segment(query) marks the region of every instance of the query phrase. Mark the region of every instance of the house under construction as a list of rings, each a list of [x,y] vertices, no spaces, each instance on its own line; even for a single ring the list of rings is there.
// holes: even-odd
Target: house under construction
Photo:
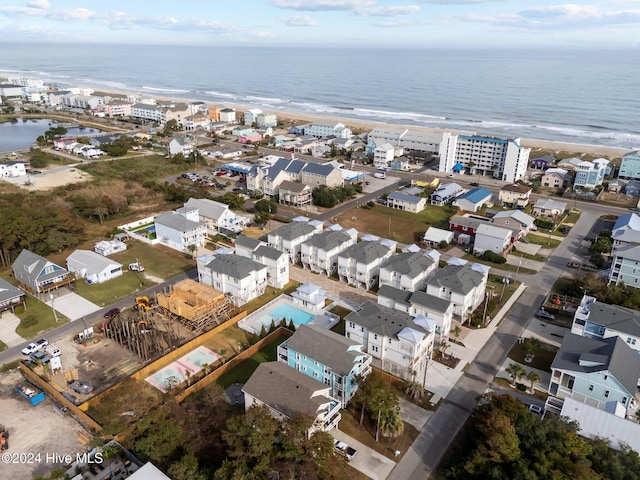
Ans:
[[[157,304],[163,315],[176,320],[193,332],[203,332],[230,319],[237,313],[237,309],[224,294],[215,290],[210,286],[201,284],[191,279],[186,279],[173,285],[169,291],[157,294]]]

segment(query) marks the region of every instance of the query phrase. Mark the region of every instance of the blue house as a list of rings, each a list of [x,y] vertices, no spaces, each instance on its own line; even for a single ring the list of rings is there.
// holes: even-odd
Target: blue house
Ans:
[[[475,212],[481,208],[486,204],[491,205],[492,192],[485,188],[481,187],[470,190],[456,198],[452,205],[460,208],[461,210]]]
[[[617,402],[627,408],[635,394],[640,373],[640,356],[626,344],[622,338],[614,336],[600,340],[567,333],[551,366],[552,373],[548,393],[558,398],[571,398],[604,410]]]
[[[278,348],[277,360],[288,365],[294,369],[330,387],[330,396],[339,400],[344,409],[355,393],[358,386],[356,380],[357,375],[367,376],[371,370],[372,357],[363,351],[363,345],[336,333],[316,325],[310,324],[300,326],[291,338],[282,343]]]
[[[548,169],[550,165],[554,163],[555,159],[552,155],[545,154],[539,157],[532,159],[530,163],[531,168],[536,169],[544,170]]]
[[[12,268],[14,276],[17,281],[20,288],[34,295],[42,293],[46,293],[59,288],[71,285],[76,277],[67,270],[28,250],[23,249],[13,264]]]

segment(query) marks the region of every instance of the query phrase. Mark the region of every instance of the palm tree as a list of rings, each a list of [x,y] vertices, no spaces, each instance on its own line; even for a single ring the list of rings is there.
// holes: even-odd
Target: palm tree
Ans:
[[[461,327],[458,325],[456,325],[452,330],[452,332],[456,340],[456,342],[460,341],[458,340],[461,333]]]
[[[425,393],[425,390],[421,383],[415,381],[411,381],[406,384],[405,394],[414,400],[422,400]]]
[[[536,371],[530,370],[526,377],[529,382],[530,380],[530,393],[534,393],[533,387],[534,383],[540,381],[541,377]]]
[[[442,354],[442,357],[445,358],[445,353],[447,348],[448,349],[450,345],[445,341],[443,341],[440,345],[440,350]]]
[[[399,412],[399,408],[395,408],[393,409],[388,409],[383,411],[380,417],[380,430],[385,437],[390,437],[395,438],[404,432],[404,423]]]
[[[540,341],[536,338],[532,337],[529,338],[528,338],[526,343],[525,346],[526,352],[532,356],[533,356],[540,347],[541,345]]]
[[[513,379],[511,386],[514,387],[516,386],[516,381],[523,377],[526,373],[524,367],[518,363],[513,362],[506,369],[506,371]]]

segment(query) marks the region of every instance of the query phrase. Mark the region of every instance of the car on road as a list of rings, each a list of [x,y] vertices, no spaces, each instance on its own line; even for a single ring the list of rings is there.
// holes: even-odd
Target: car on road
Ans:
[[[543,309],[540,309],[536,314],[537,317],[544,319],[550,320],[554,320],[555,318],[555,316]]]
[[[349,446],[345,442],[338,440],[334,440],[334,448],[336,452],[344,454],[350,461],[356,456],[357,452],[355,449]]]
[[[30,173],[34,175],[42,174],[42,172],[38,170],[32,170]]]
[[[449,176],[447,177],[451,178],[454,178],[455,175],[452,173],[447,175]]]
[[[542,407],[539,406],[534,404],[530,404],[532,405],[529,405],[529,411],[535,414],[535,415],[542,416],[543,412],[543,411]]]
[[[22,353],[25,355],[30,355],[40,350],[49,344],[47,339],[43,338],[29,344],[24,348],[22,349]]]
[[[113,308],[111,309],[102,316],[106,319],[110,319],[114,317],[120,313],[120,309],[118,308]]]
[[[471,181],[470,186],[475,187],[479,187],[479,183],[477,182],[472,182]]]

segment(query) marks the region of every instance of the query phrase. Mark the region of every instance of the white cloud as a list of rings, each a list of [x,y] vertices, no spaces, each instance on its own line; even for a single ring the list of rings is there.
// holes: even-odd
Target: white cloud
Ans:
[[[508,1],[509,0],[417,0],[418,2],[423,3],[435,4],[446,5],[454,5],[475,4],[503,2]]]
[[[349,11],[360,10],[364,8],[375,4],[375,0],[272,0],[272,4],[278,8],[305,11]]]
[[[406,6],[398,6],[378,7],[374,7],[368,8],[358,12],[361,16],[373,16],[392,17],[399,16],[408,15],[419,12],[422,9],[416,5],[408,5]]]
[[[42,9],[46,9],[50,8],[50,5],[48,0],[31,0],[26,3],[27,7]]]
[[[296,27],[300,27],[317,26],[317,21],[308,15],[304,15],[284,17],[280,17],[279,20],[289,26]]]

